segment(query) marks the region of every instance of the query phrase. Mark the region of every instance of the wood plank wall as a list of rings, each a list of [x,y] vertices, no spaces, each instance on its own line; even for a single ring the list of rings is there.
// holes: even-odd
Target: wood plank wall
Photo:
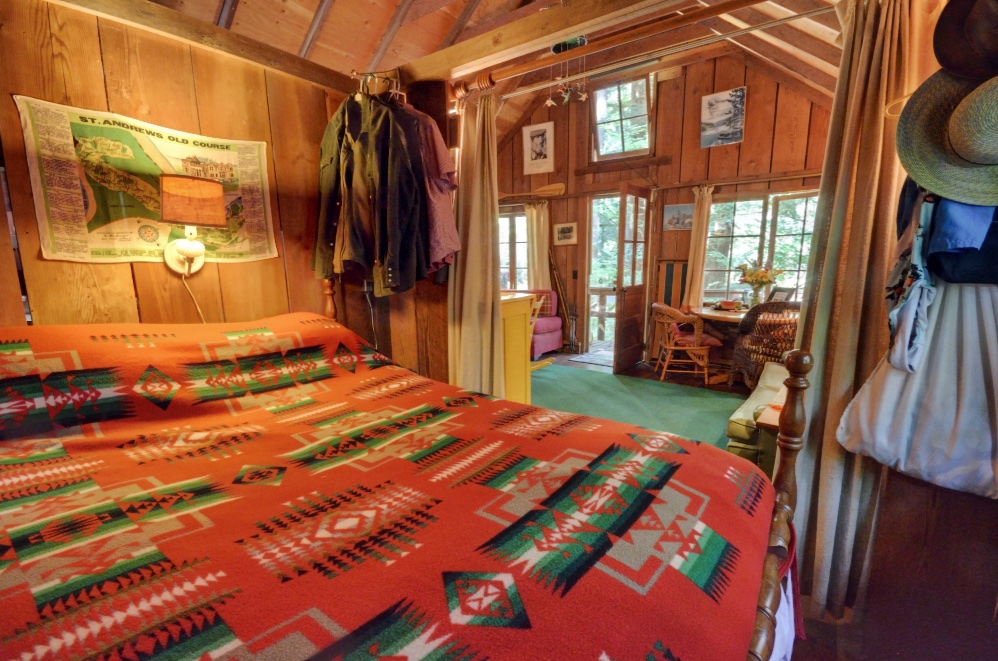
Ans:
[[[655,117],[654,151],[650,158],[634,160],[631,168],[621,168],[622,161],[593,166],[590,162],[590,103],[573,100],[567,105],[544,106],[545,93],[529,106],[528,115],[505,136],[498,147],[499,189],[504,192],[525,193],[544,184],[565,183],[567,195],[550,203],[550,223],[578,222],[578,245],[554,247],[559,272],[565,282],[567,303],[580,311],[578,337],[582,339],[584,318],[590,195],[617,192],[624,182],[660,189],[653,198],[648,278],[653,284],[652,300],[663,299],[655,269],[658,260],[687,261],[690,243],[690,231],[661,231],[661,206],[694,202],[692,187],[703,182],[777,176],[821,169],[828,126],[830,101],[752,57],[734,51],[714,57],[706,57],[659,73],[653,113]],[[743,143],[701,150],[699,143],[701,96],[743,85],[747,87],[745,131]],[[555,172],[548,174],[524,176],[520,127],[548,121],[555,121]],[[799,190],[818,187],[817,178],[715,186],[715,200],[743,192]]]
[[[15,225],[34,322],[42,324],[108,322],[199,322],[197,312],[180,279],[161,263],[87,264],[42,260],[19,117],[11,95],[17,93],[61,104],[118,113],[175,129],[221,138],[267,141],[268,170],[275,235],[280,258],[241,264],[208,264],[189,281],[207,321],[243,321],[291,311],[323,311],[322,288],[309,269],[315,228],[318,145],[330,112],[342,99],[342,94],[206,49],[37,0],[4,0],[0,5],[0,60],[5,64],[0,83],[0,129]],[[25,324],[16,277],[12,278],[13,256],[4,231],[0,248],[0,324]],[[359,333],[366,334],[355,313]]]

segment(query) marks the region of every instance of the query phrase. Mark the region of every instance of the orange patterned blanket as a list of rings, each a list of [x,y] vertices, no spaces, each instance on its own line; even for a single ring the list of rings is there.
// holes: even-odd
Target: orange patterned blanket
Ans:
[[[392,363],[343,327],[318,315],[294,314],[244,324],[63,326],[0,329],[0,657],[24,659],[266,658],[517,659],[743,659],[752,629],[773,500],[772,485],[753,465],[719,449],[639,427],[512,403],[425,379]]]

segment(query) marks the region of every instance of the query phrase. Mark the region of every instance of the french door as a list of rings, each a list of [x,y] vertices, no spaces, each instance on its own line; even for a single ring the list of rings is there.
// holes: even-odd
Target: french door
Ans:
[[[648,211],[650,207],[650,190],[630,184],[623,184],[621,191],[620,218],[618,230],[618,259],[617,280],[615,286],[616,306],[613,372],[620,373],[642,360],[645,319],[645,301],[646,293],[645,280],[646,246]]]

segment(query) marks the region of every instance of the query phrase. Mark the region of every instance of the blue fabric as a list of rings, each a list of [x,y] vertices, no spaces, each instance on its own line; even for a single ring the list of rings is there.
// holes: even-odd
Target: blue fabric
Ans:
[[[967,250],[980,250],[992,221],[996,214],[996,207],[971,205],[942,198],[937,205],[932,223],[933,229],[928,248],[929,254]]]

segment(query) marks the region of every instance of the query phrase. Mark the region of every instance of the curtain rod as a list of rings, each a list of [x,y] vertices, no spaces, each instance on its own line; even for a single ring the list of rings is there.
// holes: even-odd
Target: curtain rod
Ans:
[[[819,177],[822,175],[822,170],[811,170],[774,176],[764,176],[748,178],[734,179],[722,179],[712,182],[708,181],[696,183],[677,183],[664,186],[655,186],[652,190],[667,190],[686,187],[692,187],[697,185],[726,186],[755,183],[765,183],[775,181]]]
[[[547,55],[541,60],[503,66],[489,72],[481,72],[476,78],[454,83],[455,95],[460,98],[476,90],[491,90],[497,82],[515,77],[527,73],[624,45],[695,23],[702,20],[759,4],[766,0],[721,0],[717,5],[699,6],[673,14],[662,19],[610,35],[576,48],[553,55]]]
[[[729,32],[691,40],[665,48],[651,51],[628,58],[587,71],[563,77],[549,82],[541,83],[518,89],[503,95],[499,98],[505,100],[583,78],[606,73],[611,73],[620,69],[645,64],[661,58],[698,47],[712,44],[745,34],[835,10],[832,5],[803,13],[778,19]],[[475,82],[481,84],[480,80],[490,74],[480,74]],[[545,64],[536,68],[538,69],[549,66]],[[478,89],[488,89],[491,87],[478,87]]]
[[[776,181],[819,177],[823,174],[821,170],[808,170],[773,176],[764,176],[736,179],[722,179],[714,181],[676,183],[663,186],[653,186],[650,190],[668,190],[687,187],[691,188],[703,184],[715,186],[727,186],[756,183],[766,183]],[[516,203],[504,204],[501,200],[499,206],[514,206],[521,205],[525,201],[558,200],[566,200],[597,195],[603,195],[614,192],[614,188],[600,191],[587,191],[550,197],[520,197]]]

